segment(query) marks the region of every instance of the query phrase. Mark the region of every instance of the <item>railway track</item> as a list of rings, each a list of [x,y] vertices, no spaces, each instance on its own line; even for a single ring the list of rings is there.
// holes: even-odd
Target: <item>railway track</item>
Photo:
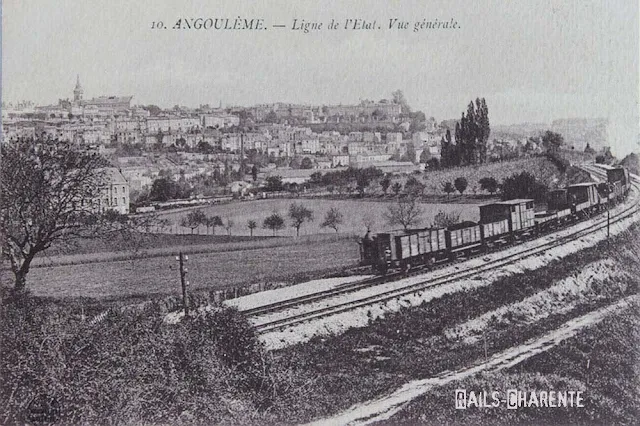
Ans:
[[[408,272],[396,272],[381,276],[374,277],[343,284],[336,288],[310,294],[298,296],[293,298],[243,310],[246,315],[254,317],[290,308],[305,303],[315,302],[329,297],[341,295],[367,288],[373,286],[425,273],[431,273],[435,271],[458,263],[462,263],[473,259],[486,256],[489,254],[518,245],[519,241],[506,243],[489,252],[475,253],[469,256],[453,261],[444,260],[430,266],[419,266]],[[539,234],[537,238],[542,238],[552,234],[558,230],[552,229]],[[595,171],[604,175],[605,180],[607,175],[602,170],[596,169]],[[359,267],[362,272],[365,272],[363,268]]]
[[[375,303],[385,302],[424,290],[429,289],[515,263],[523,259],[543,253],[550,249],[584,237],[592,233],[607,227],[607,219],[601,217],[595,223],[566,235],[549,240],[549,234],[539,237],[538,241],[546,239],[538,245],[495,259],[486,260],[484,264],[474,266],[438,277],[434,277],[398,288],[383,291],[379,293],[306,311],[281,318],[263,322],[255,321],[255,328],[260,335],[270,332],[283,329],[309,321],[345,312]],[[247,315],[257,320],[262,316],[311,303],[318,302],[349,293],[368,288],[387,282],[408,276],[405,274],[399,273],[350,283],[336,288],[290,299],[250,309],[244,311]],[[632,204],[610,216],[610,223],[617,223],[635,214],[638,210],[638,203],[636,199]],[[590,172],[600,175],[605,174],[601,169],[589,167]],[[463,260],[486,256],[485,252]],[[410,275],[424,274],[424,271],[417,271]],[[447,262],[439,267],[455,265]],[[634,188],[638,191],[638,184],[634,182]]]

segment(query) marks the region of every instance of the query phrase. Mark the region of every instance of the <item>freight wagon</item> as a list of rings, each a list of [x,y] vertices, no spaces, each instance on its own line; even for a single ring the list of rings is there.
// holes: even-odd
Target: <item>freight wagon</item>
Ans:
[[[535,226],[534,200],[530,199],[515,199],[506,201],[488,204],[480,206],[480,221],[483,231],[483,238],[491,240],[501,238],[508,234],[512,239],[523,234],[528,234],[532,232]]]
[[[461,253],[468,255],[473,251],[476,251],[482,244],[480,225],[473,222],[462,222],[462,223],[451,226],[446,229],[445,234],[448,252],[450,258],[455,258]]]
[[[599,211],[600,209],[600,197],[598,192],[596,183],[579,183],[567,187],[567,196],[571,205],[572,213],[580,217],[587,217]]]
[[[441,228],[425,228],[412,230],[400,230],[376,234],[373,238],[366,236],[362,239],[361,250],[362,264],[372,264],[380,271],[397,268],[408,269],[416,265],[428,265],[446,258],[447,248],[445,236],[445,230]]]
[[[480,222],[465,222],[445,228],[429,228],[379,233],[370,238],[369,233],[360,241],[361,265],[370,265],[384,274],[390,269],[401,269],[408,270],[414,266],[429,265],[447,259],[454,259],[462,255],[468,256],[477,251],[491,248],[500,242],[513,241],[558,227],[566,222],[589,216],[610,204],[622,200],[628,193],[631,185],[628,172],[625,168],[609,168],[607,172],[608,182],[599,185],[594,183],[583,183],[548,192],[547,211],[535,213],[533,199],[516,199],[493,203],[480,206]]]

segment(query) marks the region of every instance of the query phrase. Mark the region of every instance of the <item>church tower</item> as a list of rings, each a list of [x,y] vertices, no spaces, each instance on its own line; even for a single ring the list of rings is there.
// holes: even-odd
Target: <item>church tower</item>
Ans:
[[[74,102],[78,102],[82,100],[83,96],[83,90],[80,84],[79,75],[77,75],[77,80],[75,88],[73,92],[74,94]]]

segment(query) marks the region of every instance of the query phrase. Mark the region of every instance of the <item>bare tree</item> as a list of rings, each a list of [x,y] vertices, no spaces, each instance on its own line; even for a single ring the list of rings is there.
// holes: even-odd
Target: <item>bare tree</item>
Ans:
[[[327,212],[325,216],[324,220],[321,225],[321,227],[329,227],[335,230],[336,234],[338,232],[339,226],[343,224],[344,221],[342,213],[335,207],[331,207]]]
[[[362,223],[365,227],[366,228],[366,232],[369,233],[372,231],[375,226],[376,221],[374,217],[368,214],[365,214],[362,219]]]
[[[225,228],[229,237],[231,236],[231,230],[234,226],[235,224],[233,220],[229,218],[227,218],[225,224],[224,223],[224,228]]]
[[[72,244],[80,238],[100,238],[129,226],[129,218],[112,211],[105,211],[105,195],[103,191],[107,178],[105,168],[108,164],[100,155],[83,150],[78,150],[69,143],[50,140],[20,139],[1,143],[2,165],[0,172],[0,229],[3,237],[1,254],[8,259],[15,278],[15,290],[24,290],[31,262],[37,255],[55,244]]]
[[[411,227],[419,225],[422,221],[424,212],[418,203],[416,197],[410,196],[401,198],[395,203],[389,206],[385,215],[388,225],[401,225],[406,230]]]
[[[305,222],[309,221],[313,221],[313,211],[305,207],[301,204],[292,203],[289,208],[289,216],[292,221],[291,226],[296,229],[296,235],[299,236],[299,232],[300,228]]]
[[[251,237],[253,237],[254,229],[258,228],[257,227],[257,224],[255,220],[249,220],[247,223],[247,227],[249,228]]]

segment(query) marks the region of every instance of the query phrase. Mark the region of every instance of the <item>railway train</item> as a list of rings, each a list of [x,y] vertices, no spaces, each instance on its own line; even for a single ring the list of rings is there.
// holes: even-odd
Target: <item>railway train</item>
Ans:
[[[542,232],[558,228],[564,225],[596,214],[624,200],[630,191],[631,183],[628,170],[622,167],[611,167],[606,170],[608,181],[598,184],[592,182],[570,185],[565,188],[552,191],[548,194],[547,210],[542,212],[534,212],[534,199],[515,199],[487,204],[479,207],[480,222],[465,221],[446,228],[434,227],[383,232],[370,236],[368,232],[360,242],[360,266],[371,266],[375,272],[384,274],[394,270],[409,270],[415,267],[423,267],[492,249],[499,246],[535,236]]]

